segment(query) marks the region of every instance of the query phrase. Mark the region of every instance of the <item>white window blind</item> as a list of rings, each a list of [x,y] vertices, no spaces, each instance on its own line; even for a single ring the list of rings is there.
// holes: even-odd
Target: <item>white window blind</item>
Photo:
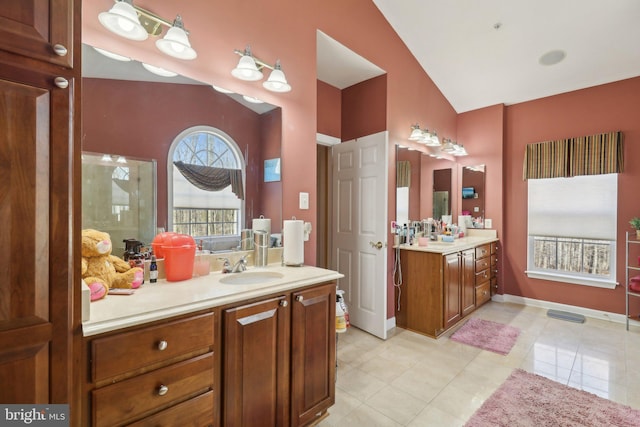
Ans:
[[[549,236],[612,240],[616,240],[617,210],[617,174],[607,174],[603,175],[591,175],[566,178],[532,179],[528,180],[528,235],[533,236]]]

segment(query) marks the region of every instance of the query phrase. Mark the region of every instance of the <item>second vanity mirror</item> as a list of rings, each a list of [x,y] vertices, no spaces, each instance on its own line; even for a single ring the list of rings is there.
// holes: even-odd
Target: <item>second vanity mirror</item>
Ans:
[[[486,165],[461,166],[461,205],[460,214],[467,217],[467,227],[472,228],[484,228],[485,202],[485,179]]]
[[[82,135],[82,152],[106,154],[114,158],[146,160],[156,165],[155,183],[141,191],[156,191],[155,206],[149,206],[144,197],[138,197],[143,205],[136,208],[136,218],[142,228],[127,230],[124,238],[134,238],[150,244],[147,228],[157,226],[156,231],[169,230],[173,221],[173,209],[185,207],[173,205],[172,187],[169,181],[174,160],[169,158],[172,145],[179,135],[189,129],[204,127],[217,130],[232,140],[244,161],[244,199],[235,230],[224,238],[205,231],[206,237],[194,235],[195,239],[203,243],[203,248],[215,251],[236,248],[242,228],[251,228],[252,219],[262,216],[271,219],[271,233],[279,233],[282,222],[282,186],[280,180],[265,179],[265,163],[280,159],[281,125],[281,109],[269,104],[254,105],[241,100],[239,95],[220,94],[209,85],[182,77],[158,77],[143,69],[138,62],[123,63],[104,57],[89,46],[83,45]],[[88,178],[92,166],[83,163],[83,194],[94,194],[94,206],[99,205],[100,188],[111,188],[112,183],[98,184]],[[202,150],[202,145],[196,141],[193,145],[194,156],[211,155],[212,150]],[[122,248],[119,236],[112,236],[115,255]],[[84,221],[92,213],[86,212],[83,200],[83,226],[100,222]],[[117,70],[123,67],[137,67],[135,72]],[[127,214],[114,216],[112,212],[108,212],[108,217],[127,218]],[[213,165],[213,159],[204,159],[203,163]],[[104,210],[112,210],[110,204],[105,202]],[[206,218],[206,223],[215,223],[216,219]],[[225,155],[214,151],[214,156]],[[140,219],[138,213],[146,215]]]

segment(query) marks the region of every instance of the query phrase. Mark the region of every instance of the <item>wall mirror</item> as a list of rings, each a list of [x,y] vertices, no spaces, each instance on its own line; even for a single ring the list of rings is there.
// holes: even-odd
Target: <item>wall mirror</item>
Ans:
[[[241,229],[251,228],[252,219],[262,216],[271,219],[271,233],[278,234],[282,223],[282,181],[264,180],[265,161],[281,158],[281,111],[279,107],[267,104],[254,104],[235,94],[224,94],[214,90],[212,86],[180,76],[160,77],[148,71],[137,61],[123,62],[105,57],[89,46],[83,44],[82,139],[83,152],[107,154],[117,158],[145,159],[156,164],[156,176],[154,189],[156,196],[155,208],[139,210],[147,216],[138,222],[169,230],[174,219],[174,208],[169,181],[174,160],[169,158],[171,146],[181,133],[190,128],[203,127],[215,129],[233,140],[244,161],[244,199],[233,230],[222,237],[213,231],[218,218],[210,212],[192,212],[191,222],[200,223],[192,234],[209,250],[226,250],[238,247]],[[89,181],[89,170],[83,166],[83,194],[95,193],[94,206],[99,204],[100,193],[93,179]],[[140,240],[146,244],[150,243],[147,232],[140,229],[128,229],[126,237]],[[192,145],[194,157],[202,158],[203,141],[195,141]],[[91,222],[89,218],[94,210],[85,212],[83,205],[83,229]],[[208,149],[209,156],[223,155]],[[109,201],[105,199],[104,209],[110,210]],[[112,235],[114,247],[117,241]]]
[[[465,216],[467,228],[484,228],[485,200],[485,179],[486,165],[472,165],[470,166],[462,166],[461,193],[461,215]]]
[[[452,190],[456,184],[454,163],[448,159],[432,157],[420,151],[397,145],[396,150],[396,221],[400,224],[431,218],[437,218],[441,219],[441,215],[450,215],[456,211],[456,201],[452,194]]]

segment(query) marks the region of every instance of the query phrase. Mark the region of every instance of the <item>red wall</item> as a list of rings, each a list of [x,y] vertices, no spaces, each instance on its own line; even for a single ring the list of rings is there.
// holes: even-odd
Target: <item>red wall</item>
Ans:
[[[341,133],[343,141],[347,141],[381,132],[387,130],[386,121],[386,95],[387,79],[385,74],[354,85],[350,87],[346,88],[342,91],[342,106]]]
[[[504,293],[623,314],[625,310],[624,286],[611,290],[527,278],[525,274],[527,250],[527,182],[522,180],[522,168],[525,146],[530,143],[569,137],[583,136],[618,130],[624,133],[625,155],[625,171],[619,175],[618,190],[617,280],[622,283],[625,277],[625,252],[624,233],[631,230],[628,222],[631,217],[640,215],[640,199],[637,195],[640,182],[640,102],[640,77],[536,100],[506,107],[504,153],[504,232],[501,237],[503,250],[502,277],[502,289]],[[637,307],[638,301],[632,301]]]
[[[192,126],[207,125],[220,129],[233,138],[244,155],[248,152],[246,200],[253,200],[253,206],[247,205],[247,217],[249,221],[255,215],[274,213],[272,218],[280,218],[281,183],[268,183],[260,190],[263,178],[264,159],[280,157],[281,123],[281,113],[279,109],[261,116],[249,110],[230,98],[206,86],[139,82],[84,78],[82,108],[83,108],[82,141],[84,151],[115,154],[157,160],[157,226],[167,227],[167,158],[170,145],[179,133]]]
[[[319,80],[317,82],[317,132],[326,135],[341,139],[342,107],[342,94],[341,90]]]

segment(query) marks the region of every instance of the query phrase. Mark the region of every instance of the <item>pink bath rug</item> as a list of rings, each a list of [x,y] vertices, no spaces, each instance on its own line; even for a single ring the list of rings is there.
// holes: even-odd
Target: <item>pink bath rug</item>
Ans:
[[[472,318],[451,336],[452,340],[469,345],[504,355],[508,354],[520,333],[519,329],[515,327],[477,318]]]
[[[640,410],[599,397],[594,394],[567,386],[538,375],[517,368],[510,376],[484,403],[474,414],[465,425],[465,427],[552,427],[600,427],[609,426],[628,427],[640,425]]]

